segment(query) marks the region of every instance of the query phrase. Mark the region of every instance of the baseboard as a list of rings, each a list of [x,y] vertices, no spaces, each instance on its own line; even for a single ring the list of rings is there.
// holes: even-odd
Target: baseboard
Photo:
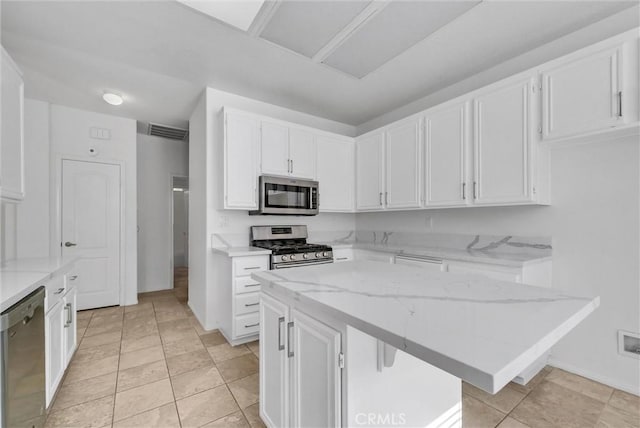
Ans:
[[[636,385],[620,382],[612,378],[600,375],[593,372],[563,361],[557,359],[551,356],[548,364],[554,367],[573,373],[609,386],[635,395],[640,395],[640,387]]]

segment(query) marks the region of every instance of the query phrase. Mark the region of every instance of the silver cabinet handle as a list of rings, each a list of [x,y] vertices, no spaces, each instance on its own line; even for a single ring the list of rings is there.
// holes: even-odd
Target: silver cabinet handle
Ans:
[[[245,267],[244,270],[253,270],[260,269],[260,266],[255,266],[251,267]]]
[[[466,200],[466,182],[463,182],[462,185],[462,199],[465,200]]]
[[[253,324],[246,325],[243,327],[247,328],[254,327],[259,325],[259,323],[255,323]]]
[[[337,258],[335,259],[337,260],[348,260],[348,257],[339,257]]]
[[[379,195],[379,205],[381,206],[383,205],[382,198],[382,192],[380,192]]]
[[[68,241],[64,243],[65,247],[69,247],[78,246],[76,245],[78,244],[74,243]]]
[[[59,288],[58,290],[53,293],[57,295],[62,293],[65,289],[66,288]]]
[[[285,319],[284,317],[279,317],[278,322],[278,349],[279,351],[284,350],[285,346],[284,347],[284,343],[282,343],[282,329]]]
[[[250,307],[259,305],[259,303],[253,303],[251,304],[246,304],[243,306],[247,307]]]
[[[69,327],[72,323],[72,307],[71,303],[67,303],[65,306],[65,310],[67,311],[67,318],[64,326],[65,328]]]
[[[246,288],[259,286],[260,284],[258,283],[256,284],[246,284],[244,287]]]
[[[295,161],[291,160],[291,172],[293,175],[294,169],[293,164],[294,166],[294,162]]]
[[[619,91],[617,95],[618,101],[618,117],[622,117],[623,116],[622,103],[622,91]]]
[[[74,275],[69,278],[70,280],[71,281],[75,281],[78,277],[78,275]]]
[[[287,324],[287,339],[288,357],[290,358],[294,356],[294,352],[293,350],[291,340],[292,342],[292,335],[293,335],[292,331],[294,324],[293,320]]]
[[[385,192],[385,205],[388,205],[388,192]]]
[[[477,199],[477,184],[475,180],[473,183],[473,198],[474,200]]]

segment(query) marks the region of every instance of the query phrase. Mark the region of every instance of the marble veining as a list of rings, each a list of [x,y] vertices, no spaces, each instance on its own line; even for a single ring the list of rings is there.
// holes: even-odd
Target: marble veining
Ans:
[[[355,261],[285,270],[254,273],[252,277],[262,283],[264,292],[285,300],[290,299],[311,312],[345,323],[444,370],[490,393],[495,393],[543,354],[599,305],[599,297],[573,296],[559,291],[490,279],[473,275],[452,275],[447,273],[426,271],[419,268],[364,261]]]

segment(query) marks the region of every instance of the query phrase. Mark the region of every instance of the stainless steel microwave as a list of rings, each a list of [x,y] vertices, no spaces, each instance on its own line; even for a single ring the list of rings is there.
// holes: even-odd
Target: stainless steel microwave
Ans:
[[[250,215],[318,215],[319,199],[318,182],[311,180],[284,177],[268,176],[259,176],[259,185],[258,189],[259,197],[259,205],[258,210],[249,212]]]

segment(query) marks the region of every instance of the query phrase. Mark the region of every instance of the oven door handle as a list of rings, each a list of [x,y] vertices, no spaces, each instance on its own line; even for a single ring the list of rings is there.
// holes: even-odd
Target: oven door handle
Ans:
[[[282,264],[273,266],[274,269],[282,269],[299,267],[304,266],[309,266],[334,263],[333,262],[333,260],[329,260],[325,261],[320,261],[311,263],[307,262],[303,262],[290,264]]]

